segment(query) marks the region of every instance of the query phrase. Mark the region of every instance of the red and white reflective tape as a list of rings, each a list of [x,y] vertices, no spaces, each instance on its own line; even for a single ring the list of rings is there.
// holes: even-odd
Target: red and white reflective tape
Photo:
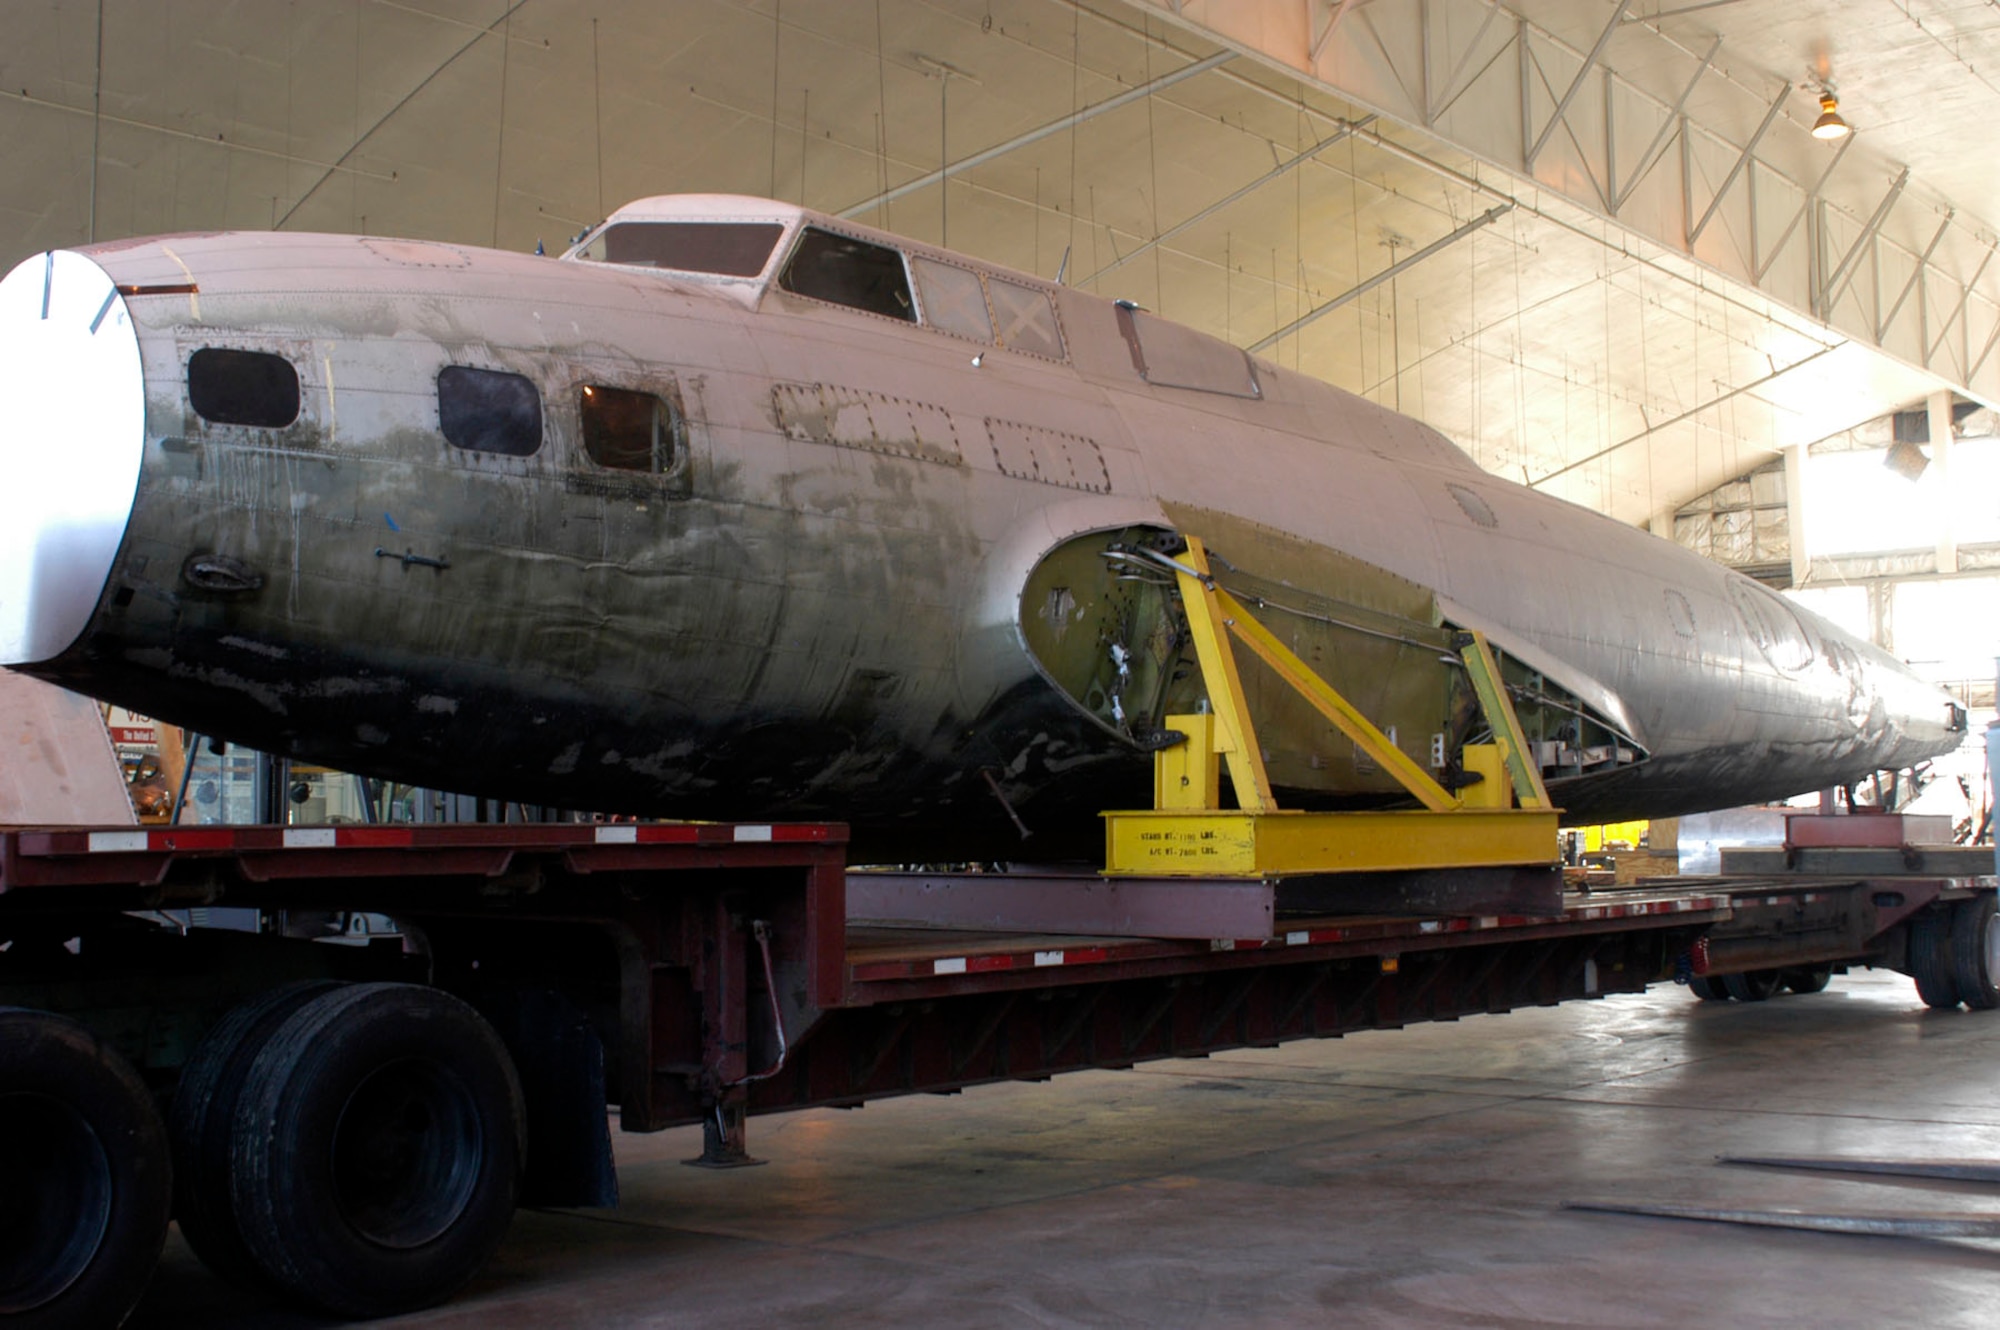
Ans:
[[[75,833],[56,832],[49,838],[57,853],[75,852],[79,838],[85,852],[96,854],[352,849],[375,848],[469,848],[498,845],[492,835],[504,828],[489,825],[403,823],[330,827],[286,827],[260,826],[93,830],[78,838]],[[623,845],[757,844],[824,842],[830,839],[829,827],[821,824],[736,824],[670,823],[666,824],[613,824],[590,827],[535,824],[520,827],[519,849],[559,849],[582,844]]]

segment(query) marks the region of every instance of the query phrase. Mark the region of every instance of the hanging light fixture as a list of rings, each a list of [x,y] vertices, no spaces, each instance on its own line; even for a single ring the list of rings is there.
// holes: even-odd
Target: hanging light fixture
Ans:
[[[1851,132],[1850,127],[1839,114],[1837,97],[1830,89],[1823,86],[1818,94],[1821,107],[1821,113],[1810,130],[1815,138],[1828,141],[1838,140]]]

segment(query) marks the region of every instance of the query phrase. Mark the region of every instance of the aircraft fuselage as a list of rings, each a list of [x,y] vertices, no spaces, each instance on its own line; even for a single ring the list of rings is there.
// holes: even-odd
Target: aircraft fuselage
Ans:
[[[729,225],[748,251],[698,261],[744,268],[765,225],[771,252],[750,274],[643,268],[600,235],[567,260],[350,236],[229,234],[124,242],[28,260],[0,285],[0,344],[41,349],[0,370],[0,507],[22,529],[0,540],[0,659],[55,682],[210,734],[372,775],[556,806],[671,816],[843,818],[875,857],[1019,858],[1091,849],[1098,809],[1147,801],[1148,760],[1134,735],[1188,690],[1170,617],[1097,546],[1139,533],[1192,533],[1277,598],[1278,625],[1427,761],[1432,734],[1465,728],[1425,630],[1479,627],[1586,722],[1549,740],[1546,774],[1572,821],[1673,813],[1791,794],[1918,761],[1957,744],[1948,698],[1886,656],[1753,583],[1662,540],[1487,474],[1428,427],[1125,306],[766,201],[705,198],[634,205],[611,224]],[[1293,715],[1261,684],[1273,722],[1259,725],[1281,796],[1310,805],[1394,798],[1395,787],[1328,726]],[[25,486],[28,454],[74,447],[88,457],[43,484],[132,486],[57,522]],[[22,430],[24,396],[82,400],[89,443],[68,443],[59,405]],[[1112,648],[1152,657],[1151,693],[1130,693]],[[1023,848],[996,787],[1038,834]],[[111,399],[138,392],[143,421]]]

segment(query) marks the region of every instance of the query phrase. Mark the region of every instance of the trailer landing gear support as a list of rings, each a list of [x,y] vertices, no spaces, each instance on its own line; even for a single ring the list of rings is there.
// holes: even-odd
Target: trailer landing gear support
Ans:
[[[719,1102],[712,1104],[703,1120],[703,1152],[698,1158],[683,1161],[688,1166],[715,1169],[725,1169],[760,1166],[768,1161],[751,1157],[747,1150],[747,1098],[741,1090],[732,1090]]]
[[[82,1026],[59,1015],[0,1007],[0,1046],[9,1049],[8,1084],[0,1096],[0,1322],[8,1330],[55,1330],[59,1327],[115,1325],[123,1321],[144,1289],[164,1243],[172,1191],[167,1135],[145,1086],[131,1066]]]

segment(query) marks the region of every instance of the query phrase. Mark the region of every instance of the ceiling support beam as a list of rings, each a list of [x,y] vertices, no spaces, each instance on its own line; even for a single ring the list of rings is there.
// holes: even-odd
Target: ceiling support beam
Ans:
[[[1985,252],[1971,282],[1966,283],[1959,291],[1958,299],[1951,312],[1938,326],[1938,338],[1926,347],[1926,360],[1934,359],[1941,350],[1953,324],[1963,316],[1970,296],[1995,255],[1996,246],[1989,246]]]
[[[1445,114],[1478,76],[1469,81],[1465,81],[1465,71],[1484,42],[1487,32],[1502,12],[1497,6],[1488,9],[1479,28],[1439,92],[1440,104],[1432,107],[1432,119]],[[1489,61],[1498,59],[1505,50],[1504,42]]]
[[[1678,127],[1685,127],[1682,115],[1688,99],[1709,69],[1722,44],[1721,36],[1717,36],[1703,56],[1694,73],[1663,120],[1653,140],[1639,158],[1639,164],[1627,180],[1623,189],[1613,191],[1608,210],[1615,216],[1637,186],[1653,168],[1664,154],[1673,132]]]
[[[1955,210],[1947,209],[1945,215],[1932,239],[1915,266],[1889,311],[1877,324],[1877,341],[1885,339],[1888,329],[1911,293],[1917,286],[1932,256],[1950,228],[1955,214]]]
[[[1989,404],[2000,405],[2000,350],[1983,363],[1976,356],[1985,331],[2000,319],[2000,263],[1968,281],[1989,246],[1980,224],[1960,206],[1941,240],[1933,240],[1936,217],[1916,223],[1901,205],[1868,243],[1888,269],[1922,268],[1912,296],[1891,311],[1897,292],[1857,280],[1841,302],[1826,301],[1838,256],[1821,252],[1825,234],[1855,235],[1881,198],[1873,171],[1889,177],[1899,168],[1874,156],[1866,129],[1829,146],[1807,136],[1816,107],[1785,79],[1745,66],[1738,50],[1683,45],[1639,5],[1599,0],[1596,18],[1620,9],[1616,43],[1601,30],[1571,42],[1530,15],[1574,11],[1498,0],[1442,0],[1344,6],[1329,0],[1123,0],[1204,42],[1217,42],[1416,134],[1397,134],[1399,146],[1442,163],[1466,155],[1479,165],[1461,171],[1491,194],[1513,194],[1521,181],[1766,300],[1828,325],[1834,334],[1905,362]],[[1756,227],[1736,226],[1746,175],[1755,199]],[[1908,186],[1942,214],[1952,206],[1913,176]],[[1959,304],[1959,327],[1940,343],[1938,313]],[[1562,86],[1547,86],[1550,69],[1570,71]],[[1538,108],[1559,107],[1546,121]]]
[[[888,203],[940,184],[953,174],[970,170],[1044,139],[1076,127],[1089,120],[1144,99],[1184,81],[1214,69],[1235,58],[1235,51],[1225,49],[1130,89],[944,166],[845,208],[838,215],[849,220]]]
[[[1868,221],[1828,280],[1819,302],[1822,319],[1841,300],[1859,267],[1857,260],[1878,234],[1882,225],[1908,182],[1911,168],[1904,166]]]
[[[1804,486],[1804,473],[1809,445],[1798,443],[1787,447],[1784,452],[1784,483],[1787,519],[1787,531],[1793,587],[1805,587],[1811,575],[1811,563],[1807,540],[1807,516]]]
[[[1824,346],[1790,365],[1775,370],[1750,382],[1731,389],[1657,424],[1650,423],[1641,431],[1527,482],[1530,488],[1537,488],[1550,481],[1648,438],[1660,431],[1693,418],[1745,393],[1751,392],[1826,355],[1842,344]]]
[[[1332,133],[1309,148],[1282,162],[1266,173],[1204,208],[1077,281],[1075,285],[1086,286],[1136,259],[1153,248],[1163,245],[1266,185],[1288,173],[1373,122],[1375,117],[1370,115],[1353,122],[1343,123]]]
[[[1995,326],[1984,345],[1980,354],[1968,367],[1968,377],[1982,366],[1995,348],[1996,344],[2000,344],[2000,322],[1996,322]]]
[[[1311,51],[1313,59],[1317,60],[1331,39],[1354,0],[1332,0],[1325,6],[1331,11],[1324,25],[1312,40]]]
[[[1615,10],[1572,82],[1559,100],[1551,117],[1525,155],[1524,167],[1528,174],[1533,175],[1535,162],[1553,132],[1563,121],[1570,106],[1598,61],[1610,39],[1619,29],[1632,0],[1619,0]],[[1525,51],[1525,29],[1523,35]]]
[[[1816,182],[1805,194],[1805,199],[1794,213],[1779,239],[1762,261],[1752,265],[1756,281],[1761,283],[1799,226],[1822,194],[1829,179],[1854,141],[1853,135],[1845,138]]]
[[[1698,239],[1720,207],[1737,178],[1752,160],[1761,141],[1782,110],[1791,93],[1789,84],[1782,86],[1777,97],[1771,105],[1759,127],[1732,165],[1723,182],[1712,198],[1705,212],[1689,233],[1688,243],[1691,247]]]
[[[1494,221],[1513,209],[1514,203],[1505,203],[1497,206],[1463,224],[1451,232],[1319,306],[1246,348],[1252,354],[1258,354],[1328,314],[1396,277],[1403,272]]]

